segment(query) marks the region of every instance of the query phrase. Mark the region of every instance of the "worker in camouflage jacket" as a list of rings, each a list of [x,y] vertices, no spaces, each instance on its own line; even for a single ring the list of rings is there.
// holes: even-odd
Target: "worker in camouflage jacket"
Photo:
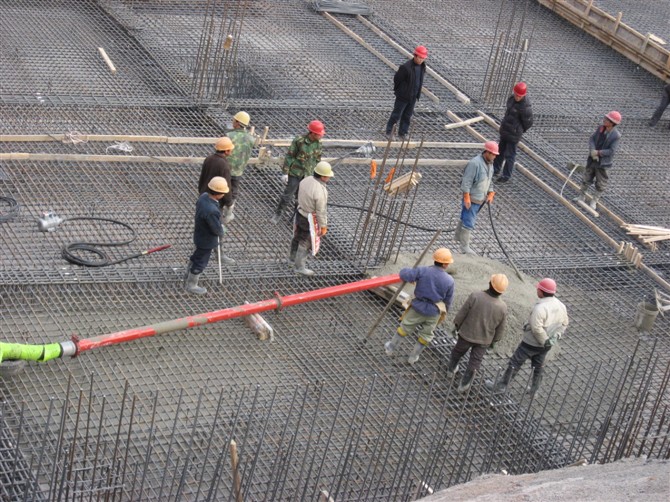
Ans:
[[[499,146],[500,154],[494,162],[494,176],[498,177],[496,181],[500,183],[506,183],[511,177],[513,172],[517,150],[517,145],[521,139],[523,134],[533,125],[533,116],[532,107],[527,94],[527,85],[523,82],[519,82],[514,86],[512,96],[509,97],[506,104],[506,112],[501,122],[499,131],[500,137]],[[505,164],[501,174],[503,162]]]
[[[239,111],[233,118],[232,125],[233,129],[227,133],[227,137],[232,141],[234,148],[227,160],[230,166],[230,196],[226,201],[222,211],[223,223],[227,224],[235,218],[234,211],[235,204],[239,194],[241,178],[251,155],[255,140],[253,136],[247,132],[246,128],[248,127],[250,120],[249,114],[243,111]]]
[[[296,195],[300,183],[304,178],[313,174],[315,166],[321,159],[322,150],[321,139],[325,134],[325,128],[322,122],[313,119],[308,125],[308,130],[307,134],[295,137],[292,142],[286,155],[282,169],[282,181],[286,186],[275,211],[272,221],[276,225],[279,221],[282,214],[291,200]]]

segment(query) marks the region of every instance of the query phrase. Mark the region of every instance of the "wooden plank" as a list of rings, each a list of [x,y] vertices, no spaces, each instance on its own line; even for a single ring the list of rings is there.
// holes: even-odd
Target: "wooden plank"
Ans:
[[[470,119],[465,120],[461,122],[455,123],[446,124],[444,127],[448,130],[463,127],[483,120],[483,117],[479,116],[480,117],[474,117]]]

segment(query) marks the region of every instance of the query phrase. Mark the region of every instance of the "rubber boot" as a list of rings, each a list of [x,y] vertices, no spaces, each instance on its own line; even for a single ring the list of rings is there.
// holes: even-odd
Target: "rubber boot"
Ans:
[[[459,241],[460,245],[460,250],[462,254],[477,254],[470,248],[471,230],[465,228],[461,228]]]
[[[403,338],[400,334],[396,333],[395,333],[392,339],[388,341],[384,344],[386,355],[390,356],[394,353],[395,349],[400,342]]]
[[[452,356],[450,359],[446,369],[446,375],[449,379],[453,378],[458,371],[458,360],[456,359]]]
[[[236,264],[236,260],[230,257],[223,254],[221,256],[222,263],[226,265],[234,265]]]
[[[295,262],[296,254],[298,249],[299,243],[297,240],[293,239],[291,242],[291,246],[289,256],[287,259],[287,263],[291,266],[295,266]]]
[[[457,391],[462,394],[467,392],[470,388],[473,382],[475,373],[474,371],[468,368],[465,372],[459,385]]]
[[[271,223],[275,225],[278,224],[281,218],[284,209],[282,206],[278,206],[280,207],[277,207],[273,216],[271,219]]]
[[[455,230],[454,236],[456,240],[460,242],[462,227],[462,222],[460,219]]]
[[[235,203],[234,203],[230,205],[232,206],[224,206],[222,214],[222,221],[225,225],[229,223],[235,219],[234,211]]]
[[[305,267],[308,253],[308,251],[306,248],[299,244],[296,254],[295,261],[295,269],[296,273],[301,275],[308,276],[313,276],[315,272]]]
[[[602,191],[595,191],[594,195],[593,195],[589,204],[590,208],[594,210],[595,211],[597,207],[597,204],[603,193]]]
[[[538,389],[542,381],[543,375],[542,373],[537,374],[539,373],[534,372],[533,374],[532,381],[531,385],[528,387],[527,392],[529,395],[534,396],[534,395]]]
[[[198,282],[199,280],[200,274],[194,274],[189,271],[186,281],[186,285],[185,287],[186,291],[190,293],[199,295],[203,295],[207,293],[207,289],[203,287],[198,286]]]
[[[413,349],[408,358],[407,362],[411,365],[412,365],[417,362],[420,356],[421,352],[425,349],[426,345],[422,344],[422,343],[417,341],[413,348]]]
[[[588,189],[588,185],[582,185],[579,195],[572,200],[575,202],[580,202],[585,203],[586,201],[586,193]]]
[[[503,393],[507,390],[507,386],[514,377],[518,370],[509,364],[504,374],[494,383],[490,379],[485,382],[485,387],[495,393]]]

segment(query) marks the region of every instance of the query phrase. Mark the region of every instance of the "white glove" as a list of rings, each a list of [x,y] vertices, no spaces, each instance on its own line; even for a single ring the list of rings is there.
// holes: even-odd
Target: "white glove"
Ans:
[[[281,180],[283,184],[287,184],[288,182],[288,174],[282,174],[281,179]]]
[[[592,150],[591,152],[591,156],[594,161],[598,161],[599,159],[598,151],[596,150]]]

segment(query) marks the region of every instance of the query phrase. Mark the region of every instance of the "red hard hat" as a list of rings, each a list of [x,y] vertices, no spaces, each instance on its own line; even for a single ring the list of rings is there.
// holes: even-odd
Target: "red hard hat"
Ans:
[[[617,125],[621,123],[622,117],[619,111],[610,111],[606,116],[606,118],[612,122]]]
[[[486,141],[484,145],[484,150],[488,152],[492,153],[496,155],[499,155],[499,149],[498,145],[499,144],[494,141]]]
[[[550,294],[555,294],[557,288],[556,283],[553,279],[549,278],[544,278],[536,284],[537,289]]]
[[[418,56],[421,58],[427,58],[428,54],[428,49],[424,46],[420,45],[415,48],[414,55]]]
[[[325,135],[325,128],[322,122],[318,120],[312,120],[308,125],[308,131],[317,135],[321,136]]]
[[[523,82],[519,82],[514,86],[513,90],[514,94],[518,95],[519,96],[525,96],[527,92],[527,85]]]

